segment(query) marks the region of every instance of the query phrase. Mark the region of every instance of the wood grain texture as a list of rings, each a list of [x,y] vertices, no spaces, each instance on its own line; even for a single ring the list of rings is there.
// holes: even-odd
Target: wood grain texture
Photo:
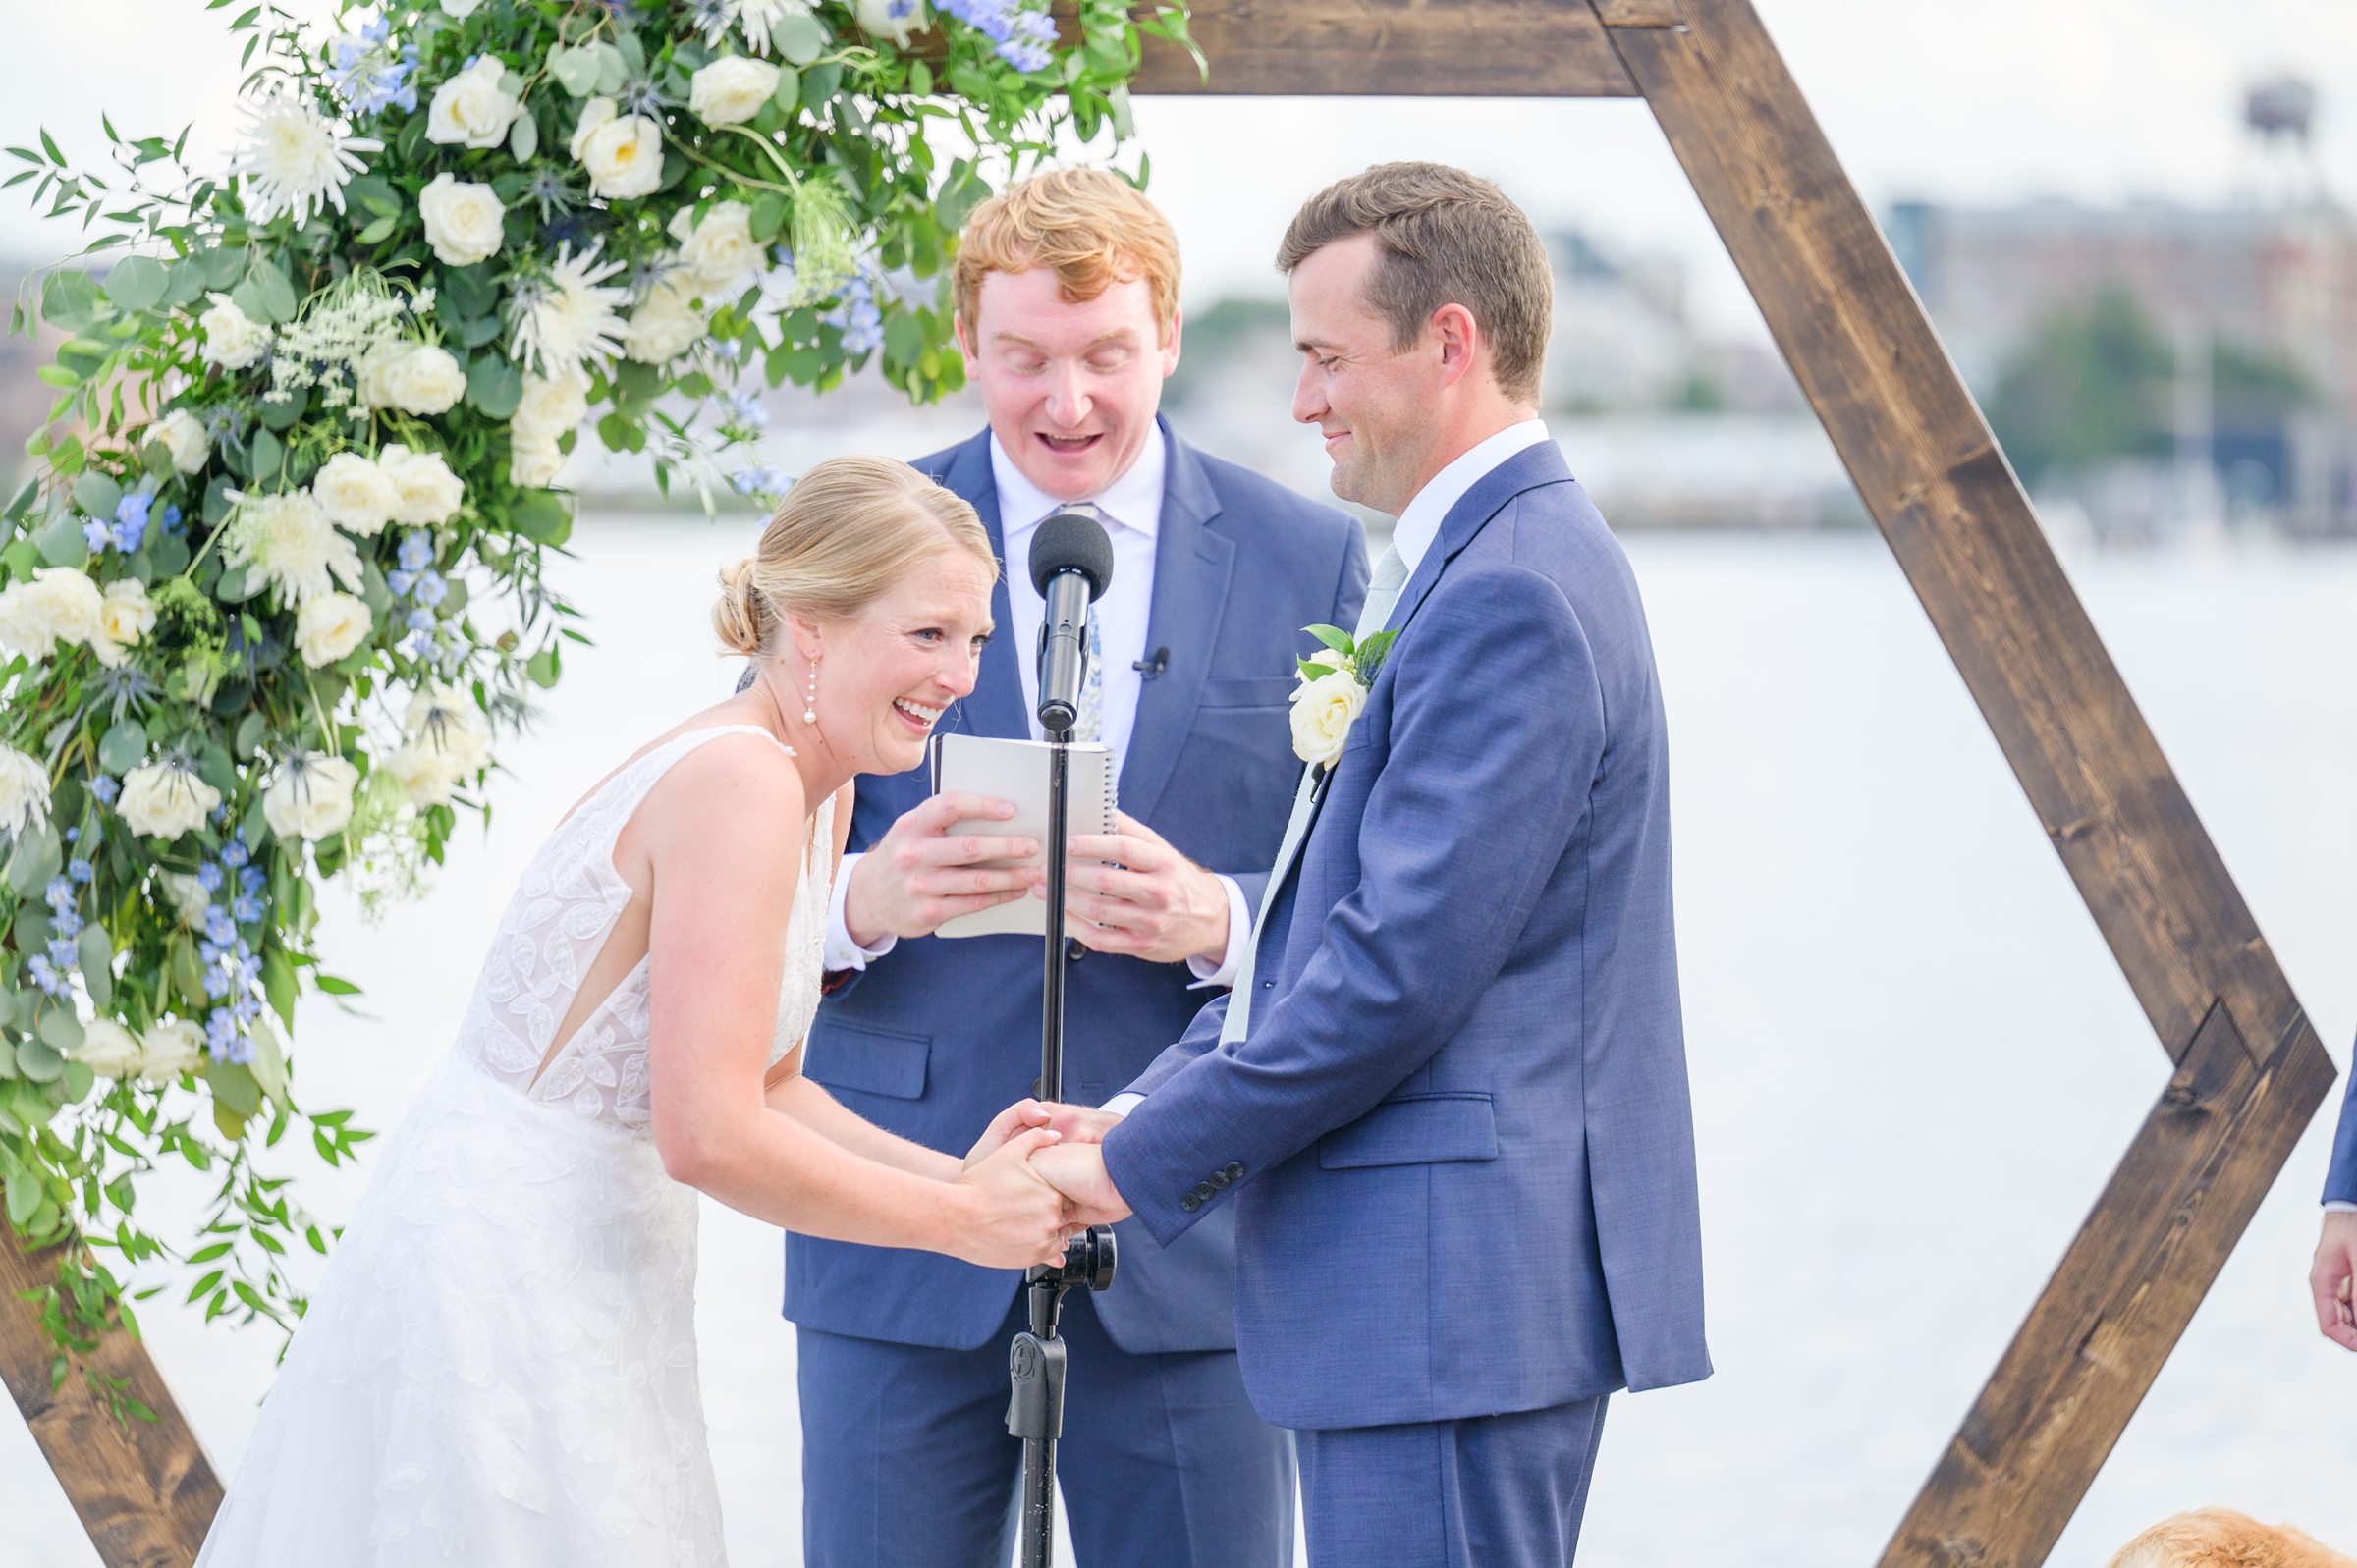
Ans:
[[[222,1487],[141,1342],[120,1329],[111,1334],[51,1392],[50,1370],[55,1352],[37,1312],[18,1295],[53,1282],[58,1260],[53,1252],[24,1253],[9,1227],[0,1224],[0,1373],[106,1568],[183,1568],[192,1563],[222,1498]],[[156,1422],[121,1421],[91,1396],[82,1376],[84,1365],[104,1379],[127,1379],[123,1392],[154,1410]]]
[[[2213,1010],[2052,1278],[1881,1558],[1883,1568],[1993,1568],[2043,1563],[2302,1133],[2335,1071],[2315,1034],[2304,1030],[2259,1065],[2222,1003]]]
[[[1857,196],[1750,6],[1742,0],[1683,0],[1689,29],[1610,28],[1798,379],[1955,663],[2166,1051],[2180,1057],[2217,998],[2249,1027],[2255,1057],[2267,1058],[2305,1022],[2254,921],[2052,552],[2026,498],[1874,222]]]
[[[1183,50],[1146,38],[1133,94],[1627,97],[1636,93],[1593,11],[1575,0],[1540,4],[1527,0],[1193,0],[1189,27],[1210,68],[1206,81]]]

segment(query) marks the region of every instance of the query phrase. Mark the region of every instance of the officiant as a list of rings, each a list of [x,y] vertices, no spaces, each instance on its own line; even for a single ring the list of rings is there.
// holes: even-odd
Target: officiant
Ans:
[[[1043,607],[1023,566],[1038,523],[1064,507],[1084,506],[1107,527],[1116,568],[1092,614],[1089,673],[1074,736],[1109,746],[1118,772],[1119,835],[1077,839],[1070,892],[1066,1099],[1095,1105],[1132,1080],[1236,970],[1301,766],[1290,748],[1288,700],[1308,623],[1352,624],[1369,573],[1355,521],[1188,445],[1158,412],[1163,384],[1180,358],[1179,255],[1171,225],[1131,185],[1105,170],[1041,174],[981,204],[963,234],[953,279],[959,341],[986,410],[988,428],[915,465],[973,505],[1010,568],[1000,575],[976,690],[936,721],[943,731],[1037,739],[1034,650]],[[812,1568],[983,1568],[1008,1562],[1014,1545],[1020,1447],[1007,1435],[1007,1342],[1023,1322],[1019,1275],[946,1259],[789,1235],[784,1314],[797,1325],[807,1564]],[[1295,1468],[1288,1435],[1254,1415],[1235,1366],[1233,1225],[1224,1214],[1166,1248],[1125,1222],[1116,1289],[1069,1296],[1063,1316],[1071,1371],[1059,1472],[1075,1552],[1086,1568],[1290,1568]],[[827,941],[831,993],[812,1030],[804,1070],[865,1117],[936,1149],[964,1151],[997,1111],[1032,1091],[1039,1054],[1039,938],[932,936],[953,915],[1033,892],[1034,873],[977,868],[1024,847],[999,836],[945,833],[973,803],[931,800],[924,771],[862,780]]]

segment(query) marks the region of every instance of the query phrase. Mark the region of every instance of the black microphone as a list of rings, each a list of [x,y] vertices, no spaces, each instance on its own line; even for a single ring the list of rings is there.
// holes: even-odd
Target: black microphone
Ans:
[[[1030,575],[1045,604],[1038,653],[1038,719],[1049,736],[1062,738],[1072,727],[1085,675],[1087,606],[1109,586],[1113,565],[1111,543],[1104,527],[1095,517],[1077,511],[1060,511],[1043,521],[1034,534],[1029,556]]]
[[[1133,661],[1132,669],[1141,675],[1142,680],[1150,680],[1157,677],[1167,670],[1171,650],[1165,645],[1155,650],[1150,660]]]

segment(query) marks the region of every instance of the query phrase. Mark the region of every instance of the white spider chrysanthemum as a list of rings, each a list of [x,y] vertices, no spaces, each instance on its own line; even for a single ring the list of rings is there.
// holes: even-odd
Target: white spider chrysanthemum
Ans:
[[[609,360],[620,353],[627,325],[619,310],[631,298],[628,288],[601,286],[625,266],[620,259],[599,262],[595,244],[577,257],[568,247],[561,249],[546,278],[519,288],[511,300],[512,355],[521,366],[551,377],[570,374],[591,359]]]
[[[240,105],[249,122],[247,142],[231,156],[231,172],[242,179],[248,217],[266,223],[285,213],[293,213],[299,228],[331,202],[339,213],[345,210],[343,188],[352,176],[365,169],[358,152],[382,150],[378,139],[341,135],[312,98],[281,89]]]
[[[337,582],[356,593],[361,585],[362,569],[355,545],[330,522],[318,501],[307,490],[265,496],[242,496],[224,541],[223,558],[229,565],[250,568],[272,586],[281,604],[299,606],[333,591]]]
[[[707,34],[707,44],[717,45],[732,23],[740,28],[746,45],[754,54],[767,55],[772,44],[772,30],[777,22],[788,16],[809,16],[815,8],[810,0],[722,0],[719,5],[705,8],[705,14],[714,19]]]

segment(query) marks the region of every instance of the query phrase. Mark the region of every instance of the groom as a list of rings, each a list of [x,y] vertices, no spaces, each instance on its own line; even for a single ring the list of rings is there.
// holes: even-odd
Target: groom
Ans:
[[[1377,566],[1359,633],[1397,632],[1330,769],[1307,772],[1259,916],[1247,970],[1104,1114],[1095,1145],[1071,1141],[1033,1160],[1092,1219],[1132,1213],[1163,1244],[1232,1211],[1236,1226],[1237,1341],[1246,1389],[1266,1418],[1296,1431],[1311,1563],[1324,1568],[1561,1568],[1572,1560],[1608,1394],[1707,1377],[1697,1201],[1672,922],[1666,730],[1646,627],[1627,562],[1535,415],[1551,311],[1551,271],[1530,222],[1489,183],[1439,165],[1386,164],[1328,189],[1297,214],[1280,249],[1302,364],[1292,414],[1322,431],[1336,494],[1398,517],[1394,547]]]

